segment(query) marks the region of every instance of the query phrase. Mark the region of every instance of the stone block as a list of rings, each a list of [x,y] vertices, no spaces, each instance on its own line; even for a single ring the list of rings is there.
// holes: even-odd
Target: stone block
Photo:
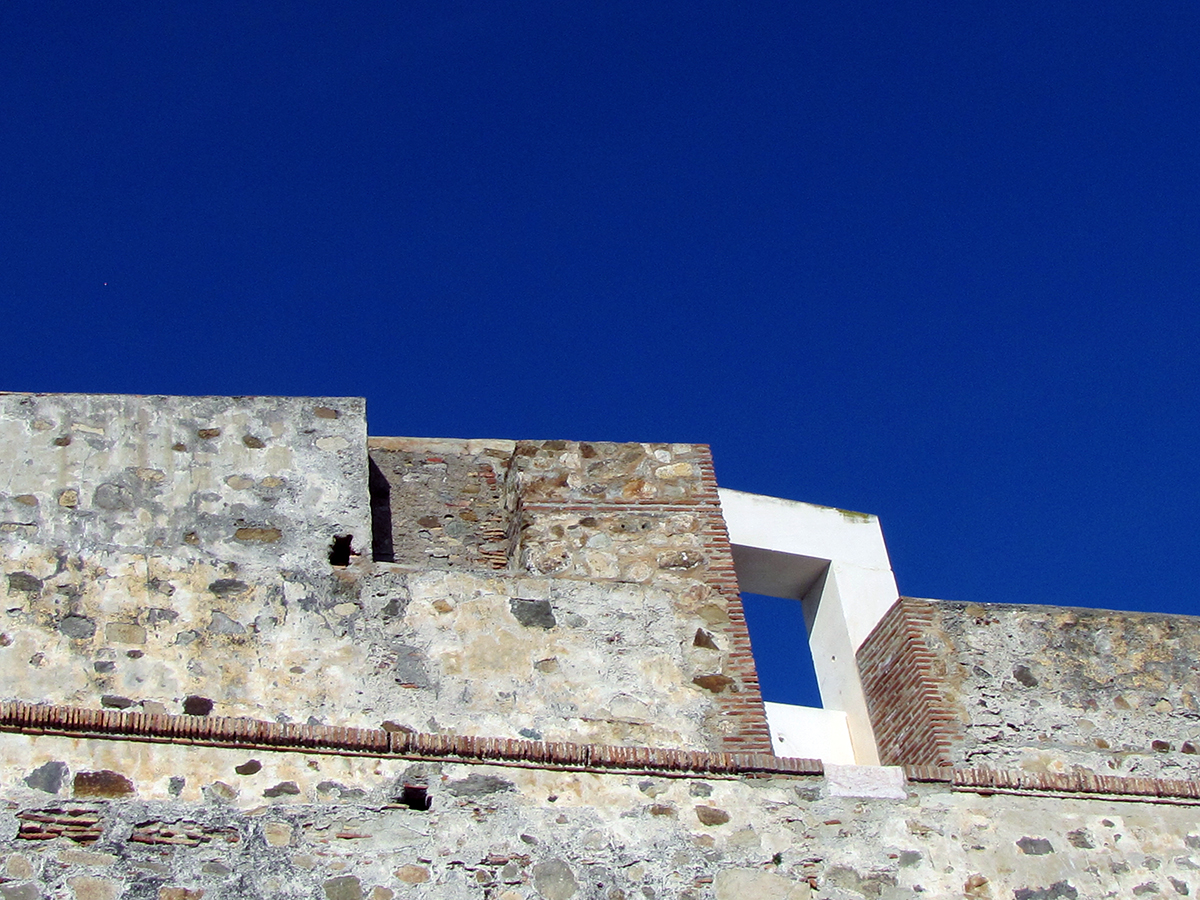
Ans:
[[[826,764],[824,768],[829,796],[871,799],[885,799],[902,800],[907,798],[904,772],[901,767],[884,767]]]

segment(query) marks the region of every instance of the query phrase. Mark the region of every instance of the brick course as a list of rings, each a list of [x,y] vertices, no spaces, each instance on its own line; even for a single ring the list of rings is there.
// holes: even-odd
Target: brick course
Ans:
[[[934,658],[921,634],[933,624],[933,605],[928,601],[900,598],[882,619],[858,651],[857,660],[881,760],[886,765],[948,766],[951,762],[950,749],[954,732],[953,719],[939,691],[939,680]]]

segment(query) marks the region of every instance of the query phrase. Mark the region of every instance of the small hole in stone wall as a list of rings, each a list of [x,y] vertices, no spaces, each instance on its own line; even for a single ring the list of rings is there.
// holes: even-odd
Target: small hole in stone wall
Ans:
[[[329,561],[331,565],[342,567],[348,566],[352,552],[351,548],[352,540],[352,535],[335,535],[332,542],[329,555]]]
[[[432,798],[428,796],[428,790],[426,786],[405,784],[398,799],[399,803],[415,810],[425,811],[431,808]]]
[[[212,710],[214,706],[213,700],[197,695],[190,695],[183,701],[183,709],[185,714],[191,716],[207,716]]]

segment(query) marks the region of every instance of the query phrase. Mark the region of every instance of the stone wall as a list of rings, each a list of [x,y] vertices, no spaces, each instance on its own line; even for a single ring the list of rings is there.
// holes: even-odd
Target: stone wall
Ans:
[[[896,605],[859,652],[859,661],[885,759],[1045,771],[1065,771],[1080,767],[1103,774],[1193,777],[1200,769],[1200,675],[1194,662],[1200,657],[1200,619],[1181,616],[1006,604],[973,604],[905,599]],[[934,736],[923,744],[904,743],[915,732]]]
[[[0,444],[8,474],[0,500],[0,601],[0,698],[160,713],[196,713],[434,732],[690,749],[770,749],[707,448],[685,445],[372,439],[368,451],[362,400],[283,398],[203,398],[7,395],[0,397]],[[394,564],[372,559],[383,535]],[[349,536],[343,559],[335,559],[337,536]]]
[[[386,483],[390,554],[377,554],[377,558],[439,569],[508,569],[512,547],[514,491],[507,485],[515,444],[511,441],[462,441],[375,437],[368,441],[370,460]]]
[[[109,708],[258,717],[284,721],[379,727],[382,722],[432,732],[705,749],[720,746],[711,729],[715,694],[693,680],[720,668],[721,651],[695,645],[694,627],[676,620],[670,593],[644,585],[598,585],[559,579],[441,572],[366,571],[350,565],[287,599],[293,583],[230,586],[216,572],[206,572],[193,592],[177,575],[164,574],[164,587],[175,589],[171,600],[149,609],[134,601],[93,603],[86,590],[88,573],[63,572],[32,588],[10,577],[0,627],[0,689],[5,697]],[[72,611],[51,606],[64,587],[82,590],[82,603]],[[87,630],[71,631],[82,618]]]
[[[756,899],[896,900],[913,896],[1025,899],[1188,896],[1200,888],[1200,808],[1106,798],[1095,799],[991,793],[896,781],[893,797],[869,796],[878,786],[840,777],[758,778],[672,777],[423,761],[6,735],[0,774],[5,808],[0,813],[0,895],[8,900],[59,897],[92,900],[214,900],[258,897],[352,900],[416,897],[483,900],[745,900]]]
[[[597,598],[587,616],[569,613],[553,620],[560,629],[555,659],[533,660],[558,678],[559,704],[578,709],[575,726],[591,738],[590,718],[610,722],[609,739],[642,740],[652,747],[674,739],[681,746],[770,751],[770,741],[708,448],[701,445],[557,441],[456,441],[401,438],[370,438],[371,461],[387,482],[394,561],[426,569],[535,575]],[[615,723],[626,719],[644,723],[624,738]],[[600,688],[596,673],[609,685],[603,698],[592,699]],[[517,605],[511,609],[531,617],[536,607]],[[513,672],[529,671],[524,652]],[[546,722],[553,733],[563,732],[561,721]],[[513,717],[506,701],[499,717]],[[544,689],[541,669],[534,694]],[[569,670],[577,680],[561,681]],[[696,690],[708,695],[698,704]],[[489,626],[475,619],[471,628]],[[518,696],[504,687],[504,697]]]
[[[360,399],[0,396],[0,701],[0,730],[0,899],[179,900],[256,897],[390,900],[395,897],[568,900],[959,897],[1032,899],[1188,895],[1200,886],[1200,781],[1115,776],[1195,775],[1197,620],[1082,610],[900,601],[857,656],[882,751],[905,769],[844,769],[772,757],[710,453],[702,445],[368,438]]]
[[[51,571],[114,555],[137,556],[141,561],[141,592],[154,591],[155,565],[184,570],[192,564],[259,572],[312,572],[326,567],[333,536],[350,534],[355,551],[370,550],[369,500],[366,494],[365,407],[360,398],[165,397],[0,394],[0,541],[9,559],[49,552]],[[32,579],[48,574],[45,564],[37,564]],[[132,582],[125,591],[140,593]]]

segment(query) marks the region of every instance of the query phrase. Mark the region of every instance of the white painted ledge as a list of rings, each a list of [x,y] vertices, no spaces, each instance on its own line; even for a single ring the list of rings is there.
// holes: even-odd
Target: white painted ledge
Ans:
[[[840,710],[806,707],[796,705],[767,702],[764,705],[775,756],[818,759],[827,764],[853,765],[855,760],[846,713]]]

